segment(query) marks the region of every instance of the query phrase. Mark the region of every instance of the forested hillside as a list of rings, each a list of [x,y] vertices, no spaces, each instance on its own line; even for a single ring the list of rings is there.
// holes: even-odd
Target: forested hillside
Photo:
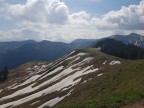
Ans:
[[[130,44],[126,44],[120,41],[118,41],[113,39],[105,38],[107,39],[103,39],[99,41],[95,44],[94,43],[94,47],[98,47],[96,48],[100,47],[102,52],[107,53],[107,54],[115,56],[126,59],[133,59],[131,60],[138,59],[143,59],[144,57],[144,49],[141,48],[137,46]]]

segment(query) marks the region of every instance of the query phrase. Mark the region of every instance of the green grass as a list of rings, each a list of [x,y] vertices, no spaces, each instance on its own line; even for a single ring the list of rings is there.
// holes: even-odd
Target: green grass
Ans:
[[[77,52],[83,52],[88,53],[88,58],[90,54],[90,56],[94,57],[93,61],[88,65],[96,65],[94,66],[98,68],[101,69],[97,72],[89,74],[83,77],[83,82],[85,79],[94,78],[86,83],[76,85],[70,96],[67,97],[55,106],[53,107],[56,108],[118,108],[129,103],[132,103],[140,100],[144,100],[144,60],[125,60],[111,56],[108,55],[101,52],[97,49],[93,48],[86,48],[88,49],[77,50]],[[23,69],[24,69],[30,66],[34,66],[38,64],[40,62],[30,62],[30,63],[23,65],[20,69],[14,70],[12,71],[16,71],[21,72],[22,76],[24,75]],[[104,65],[102,63],[107,60],[109,64],[113,59],[114,60],[120,60],[122,64],[118,65],[111,66],[109,65],[110,64]],[[101,77],[97,77],[98,73],[104,73]],[[13,78],[13,76],[17,76],[15,74],[11,74],[11,78]]]
[[[120,94],[120,92],[116,94],[112,94],[105,97],[102,97],[98,99],[89,100],[83,101],[79,103],[75,104],[71,104],[63,106],[57,107],[58,108],[117,108],[121,107],[121,106],[126,104],[130,102],[133,102],[142,98],[143,98],[144,93],[142,92],[144,91],[129,91],[125,92],[121,92]]]
[[[107,55],[103,53],[97,48],[86,48],[84,49],[80,49],[76,51],[81,52],[92,54],[90,55],[94,56],[98,56],[103,55],[101,56]]]
[[[134,60],[132,61],[122,61],[122,64],[120,65],[106,67],[106,68],[100,71],[104,73],[104,75],[103,76],[99,78],[95,77],[92,81],[89,82],[84,85],[76,87],[71,96],[66,98],[62,102],[55,106],[57,108],[118,108],[126,104],[144,99],[144,60]],[[88,52],[95,53],[93,49],[87,49],[84,51]]]

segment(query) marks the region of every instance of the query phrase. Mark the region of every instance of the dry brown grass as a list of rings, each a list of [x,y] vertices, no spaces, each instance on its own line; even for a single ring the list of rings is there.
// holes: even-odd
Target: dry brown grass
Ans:
[[[139,100],[141,101],[135,101],[137,102],[130,103],[121,107],[122,108],[144,108],[144,100]]]
[[[82,51],[87,53],[89,53],[88,54],[81,57],[76,61],[71,64],[70,64],[76,57],[70,60],[66,60],[66,58],[64,58],[65,62],[64,60],[60,65],[59,63],[63,60],[59,59],[58,61],[54,61],[55,66],[48,66],[46,70],[39,73],[37,74],[41,74],[44,72],[48,72],[39,78],[39,79],[44,76],[48,73],[60,66],[64,66],[64,69],[69,67],[72,65],[76,64],[81,61],[85,58],[89,57],[93,57],[94,59],[88,63],[84,64],[80,66],[76,66],[72,69],[75,69],[79,67],[81,69],[91,65],[95,68],[99,68],[101,70],[82,76],[82,80],[75,86],[70,89],[62,92],[63,91],[56,91],[49,94],[43,95],[30,101],[25,103],[15,107],[18,108],[35,108],[52,99],[56,97],[60,97],[65,95],[73,88],[74,88],[71,95],[67,97],[58,104],[58,106],[61,105],[65,105],[76,104],[85,100],[90,100],[99,99],[99,97],[104,96],[110,94],[114,91],[119,91],[119,88],[121,85],[120,81],[125,71],[120,69],[122,68],[119,65],[111,66],[107,64],[113,60],[120,60],[122,64],[126,61],[112,56],[109,56],[100,52],[99,51],[90,49],[91,50]],[[24,82],[27,79],[23,79],[29,75],[29,73],[25,70],[29,67],[33,67],[38,64],[38,62],[35,62],[31,63],[25,64],[16,69],[12,70],[11,71],[6,82],[0,85],[0,89],[6,88],[7,87],[17,82],[20,83]],[[50,84],[48,84],[32,92],[17,96],[11,99],[8,99],[0,103],[1,104],[7,103],[13,101],[18,100],[27,96],[29,96],[45,89],[50,87],[55,84],[59,82],[70,75],[71,75],[78,71],[76,69],[75,71],[69,74],[62,78],[61,78],[54,82]],[[29,83],[29,84],[16,88],[18,89],[10,90],[6,90],[6,89],[0,94],[0,98],[4,96],[9,95],[33,83]],[[52,78],[61,72],[62,70],[41,80],[37,80],[35,81],[35,85],[32,87],[35,87]],[[103,73],[104,74],[100,77],[96,76],[101,73]],[[107,60],[108,63],[105,65],[102,64]],[[38,102],[36,104],[32,105],[30,105],[34,102]],[[73,54],[74,55],[76,54],[81,51],[78,51]],[[88,81],[85,83],[81,83],[86,80]],[[34,76],[37,73],[33,73]],[[90,80],[88,79],[93,78]],[[91,53],[88,52],[90,51]]]

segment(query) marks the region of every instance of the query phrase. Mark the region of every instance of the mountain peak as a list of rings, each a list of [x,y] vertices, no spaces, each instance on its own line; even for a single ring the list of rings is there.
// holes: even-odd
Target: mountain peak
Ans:
[[[131,33],[127,36],[142,36],[136,33]]]
[[[144,49],[144,36],[141,35],[136,33],[131,33],[128,35],[115,35],[108,37],[119,41],[121,41],[127,44],[128,43],[141,47],[143,47]]]

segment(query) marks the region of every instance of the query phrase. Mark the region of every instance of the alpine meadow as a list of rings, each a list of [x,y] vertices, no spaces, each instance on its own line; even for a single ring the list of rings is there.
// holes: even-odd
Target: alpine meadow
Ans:
[[[0,0],[0,108],[144,108],[144,0],[110,0],[112,1],[104,0]]]

